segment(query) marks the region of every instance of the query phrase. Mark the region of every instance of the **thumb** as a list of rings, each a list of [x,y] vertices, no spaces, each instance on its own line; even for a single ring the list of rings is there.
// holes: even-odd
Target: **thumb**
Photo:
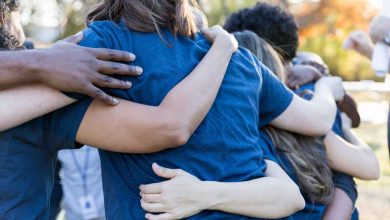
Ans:
[[[82,40],[84,36],[83,32],[79,31],[81,32],[79,32],[76,34],[68,37],[62,40],[64,42],[70,43],[77,44]]]
[[[180,170],[176,169],[172,169],[166,168],[161,166],[156,163],[153,163],[152,168],[155,174],[161,177],[169,179],[173,178],[179,175],[180,174]]]

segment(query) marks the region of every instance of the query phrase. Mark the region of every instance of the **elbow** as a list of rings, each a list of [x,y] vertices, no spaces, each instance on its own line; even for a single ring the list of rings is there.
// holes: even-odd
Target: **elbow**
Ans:
[[[364,174],[359,177],[359,179],[366,180],[370,181],[377,180],[380,178],[380,168],[379,163],[374,154],[373,157],[370,163],[371,164],[367,164]]]
[[[323,118],[323,120],[318,121],[318,123],[316,129],[313,129],[314,136],[325,136],[331,132],[333,126],[334,120],[330,120],[327,118]]]
[[[278,203],[275,207],[274,212],[268,214],[272,215],[268,217],[271,219],[274,219],[283,218],[291,215],[299,211],[304,209],[306,204],[305,200],[300,191],[298,186],[294,183],[290,183],[284,187],[282,200],[278,202]]]
[[[164,128],[167,132],[167,137],[169,141],[172,148],[179,147],[186,144],[190,138],[192,133],[184,120],[175,119],[171,119],[166,121]]]

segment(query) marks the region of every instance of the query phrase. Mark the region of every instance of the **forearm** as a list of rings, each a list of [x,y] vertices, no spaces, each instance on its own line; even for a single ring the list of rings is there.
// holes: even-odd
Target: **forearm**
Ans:
[[[112,151],[128,153],[150,153],[160,151],[168,148],[177,147],[185,144],[191,135],[209,111],[224,77],[232,52],[228,45],[224,44],[224,41],[217,40],[204,58],[192,72],[169,92],[160,105],[156,107],[143,105],[123,100],[118,106],[112,107],[108,107],[99,101],[94,101],[84,117],[77,135],[77,140],[81,143]]]
[[[32,49],[32,51],[8,51],[0,52],[0,90],[28,83],[33,83],[38,82],[37,66],[37,55],[40,53]]]
[[[75,101],[65,96],[61,93],[43,85],[37,84],[34,85],[30,84],[28,85],[20,86],[0,91],[0,131],[3,131],[19,125],[33,119],[70,104]]]
[[[188,133],[189,136],[195,131],[210,109],[215,99],[223,79],[233,52],[232,44],[225,41],[217,39],[210,50],[194,70],[186,78],[170,91],[164,99],[159,107],[161,115],[167,115],[175,124],[179,124],[183,126],[183,130]]]
[[[379,178],[379,165],[375,155],[371,149],[365,144],[360,142],[357,137],[353,135],[352,131],[348,132],[344,132],[345,136],[349,138],[354,143],[349,143],[344,140],[333,132],[329,133],[324,140],[328,158],[332,169],[342,172],[361,179],[368,180],[373,180]]]
[[[334,197],[331,203],[327,205],[323,219],[324,220],[332,220],[336,219],[343,220],[349,220],[351,219],[351,215],[353,211],[353,204],[352,202],[345,192],[340,189],[336,188]]]
[[[202,194],[206,200],[205,202],[211,210],[217,210],[242,215],[260,218],[280,218],[288,216],[304,208],[304,200],[300,192],[298,187],[276,163],[267,160],[267,165],[266,177],[244,182],[229,183],[211,182],[204,182],[204,191]]]

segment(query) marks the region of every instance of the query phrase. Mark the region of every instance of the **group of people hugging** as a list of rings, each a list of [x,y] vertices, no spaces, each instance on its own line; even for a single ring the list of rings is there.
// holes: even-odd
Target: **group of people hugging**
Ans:
[[[0,92],[1,112],[0,133],[0,219],[47,219],[58,151],[87,145],[99,148],[101,162],[106,218],[112,220],[169,220],[173,219],[232,220],[260,219],[329,220],[359,219],[356,207],[357,192],[354,179],[374,180],[379,178],[379,165],[374,153],[351,129],[359,126],[360,120],[355,101],[343,90],[341,78],[332,76],[326,64],[317,54],[299,50],[298,25],[290,13],[274,5],[260,3],[232,14],[227,19],[224,26],[207,27],[207,20],[195,0],[102,0],[87,16],[88,27],[82,32],[47,49],[23,51],[24,35],[19,23],[19,4],[17,0],[7,0],[0,3],[1,15],[0,43],[3,50],[9,57],[30,57],[30,61],[16,69],[22,73],[38,55],[33,72],[39,76],[39,81],[24,76],[23,83],[8,83]],[[76,67],[81,70],[100,80],[85,84],[79,77],[82,73],[71,71]],[[90,196],[86,195],[79,201],[88,214]],[[42,60],[51,60],[50,65],[39,65]],[[87,67],[94,68],[93,74]]]

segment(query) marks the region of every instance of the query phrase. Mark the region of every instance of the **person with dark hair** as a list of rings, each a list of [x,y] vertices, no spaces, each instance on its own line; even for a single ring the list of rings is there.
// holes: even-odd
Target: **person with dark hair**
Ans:
[[[224,24],[224,28],[230,33],[248,30],[255,32],[260,37],[267,41],[276,51],[280,53],[283,58],[284,62],[289,62],[296,56],[296,52],[299,46],[298,25],[293,15],[277,6],[266,3],[259,2],[253,7],[243,9],[229,16]]]
[[[323,144],[321,138],[315,138],[297,134],[273,127],[267,126],[261,130],[262,149],[266,158],[279,164],[285,171],[298,185],[305,198],[306,204],[305,208],[289,217],[293,219],[311,219],[316,220],[323,219],[326,207],[333,199],[335,189],[333,184],[331,168],[344,171],[359,178],[368,179],[378,178],[378,163],[372,150],[363,141],[353,141],[354,146],[342,141],[334,135],[329,135]],[[233,184],[213,183],[202,181],[182,170],[174,170],[155,165],[153,169],[156,174],[164,178],[172,179],[169,181],[163,182],[164,186],[160,193],[153,196],[158,198],[152,201],[158,205],[162,206],[165,213],[175,213],[184,218],[203,209],[209,208],[217,201],[223,201],[228,197],[234,197],[237,201],[235,205],[242,208],[242,214],[251,216],[258,207],[247,204],[256,204],[256,199],[251,196],[256,195],[258,188],[251,188],[247,184],[247,194],[237,190]],[[285,78],[285,72],[279,56],[269,44],[252,32],[246,31],[233,33],[240,46],[248,49],[254,54],[281,79]],[[343,127],[346,133],[350,133],[350,125],[347,121]],[[143,192],[142,197],[146,202],[151,195]],[[156,215],[148,214],[148,219],[154,220]],[[356,139],[356,135],[350,134],[351,139]],[[147,212],[154,209],[146,207]],[[174,219],[167,216],[166,220]],[[332,219],[341,219],[337,216]],[[313,94],[309,91],[308,96]]]
[[[171,91],[166,91],[159,104],[150,106],[122,100],[117,106],[109,107],[101,102],[83,97],[76,103],[75,99],[70,98],[60,92],[48,88],[42,85],[30,85],[0,91],[0,99],[2,104],[0,108],[2,115],[21,118],[20,123],[30,120],[22,111],[27,109],[34,112],[38,115],[68,105],[64,108],[30,121],[8,130],[0,129],[0,142],[3,149],[0,153],[0,219],[49,219],[50,196],[52,192],[54,172],[57,156],[57,152],[61,149],[79,148],[78,142],[95,146],[108,150],[117,152],[148,153],[179,146],[188,141],[190,135],[201,122],[211,106],[221,84],[229,59],[237,48],[235,40],[226,32],[219,28],[205,30],[205,34],[214,44],[205,53],[205,57],[188,70],[191,74],[186,74],[176,86],[172,85]],[[79,200],[81,208],[91,214],[91,206],[93,198],[89,195],[85,195]],[[54,62],[52,68],[58,68]],[[132,68],[128,63],[125,68]],[[91,48],[87,51],[96,51]],[[152,79],[152,83],[158,82]],[[5,126],[12,126],[12,123]]]

